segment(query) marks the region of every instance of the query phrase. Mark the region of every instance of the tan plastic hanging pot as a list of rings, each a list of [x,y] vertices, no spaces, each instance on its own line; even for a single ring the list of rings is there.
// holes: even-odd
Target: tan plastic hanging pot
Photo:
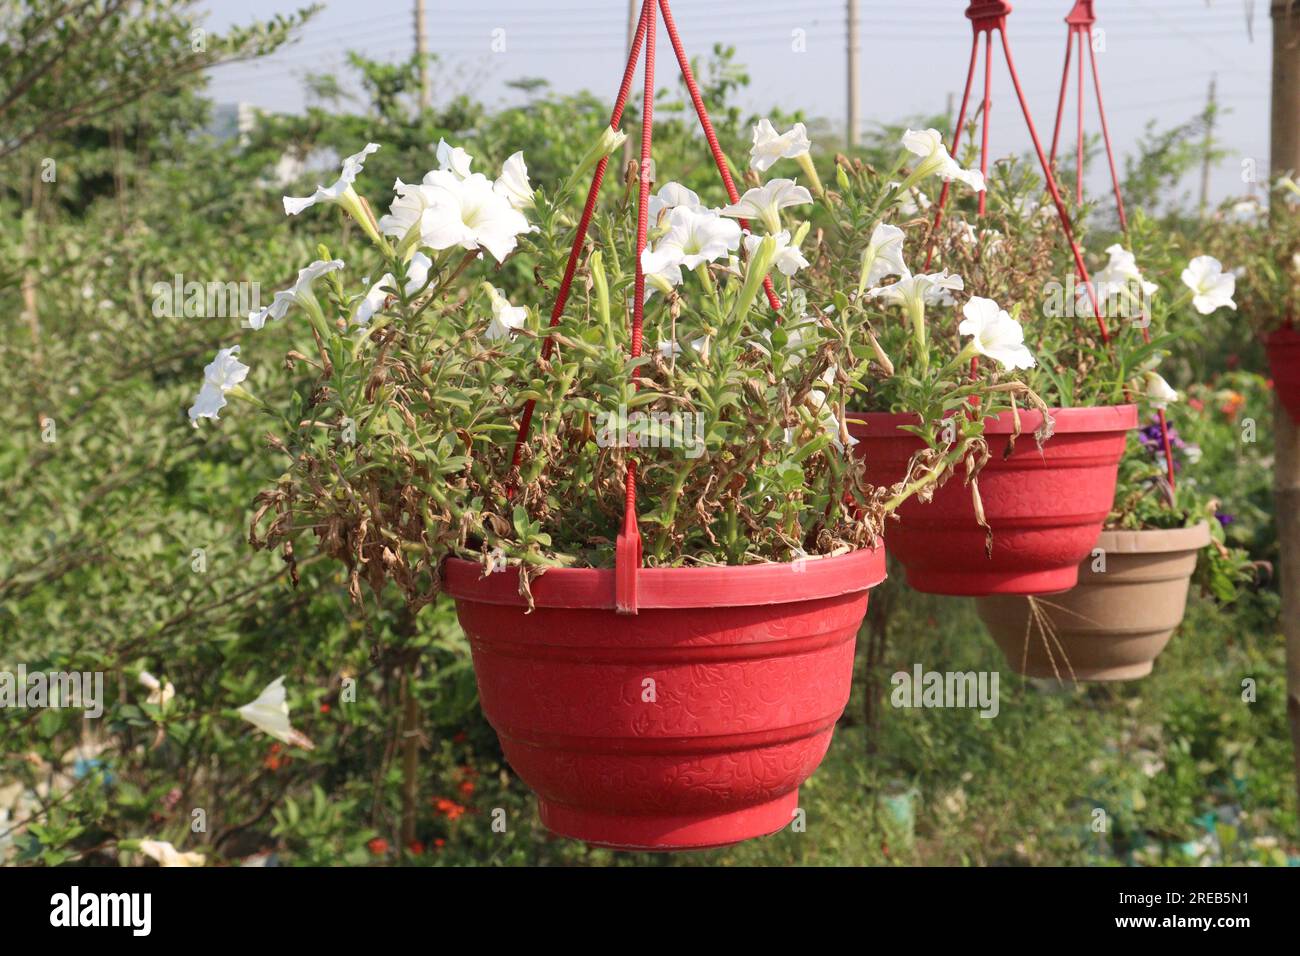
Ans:
[[[1082,681],[1127,681],[1147,676],[1184,617],[1190,581],[1199,551],[1212,541],[1205,522],[1189,528],[1102,532],[1093,553],[1079,565],[1079,584],[1069,591],[1045,597],[994,596],[977,599],[978,613],[1013,669],[1024,676]]]

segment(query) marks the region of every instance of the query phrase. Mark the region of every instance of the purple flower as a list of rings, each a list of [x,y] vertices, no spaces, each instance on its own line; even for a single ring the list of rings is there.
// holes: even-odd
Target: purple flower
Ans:
[[[1143,447],[1154,456],[1162,460],[1164,456],[1164,446],[1161,428],[1158,417],[1153,417],[1153,422],[1139,431],[1139,440]],[[1174,468],[1176,472],[1181,469],[1182,464],[1177,453],[1186,449],[1186,443],[1178,434],[1175,428],[1171,425],[1167,427],[1171,450],[1175,452],[1174,456]]]
[[[1232,524],[1237,520],[1234,514],[1223,512],[1215,512],[1215,518],[1217,519],[1221,526],[1225,528]]]

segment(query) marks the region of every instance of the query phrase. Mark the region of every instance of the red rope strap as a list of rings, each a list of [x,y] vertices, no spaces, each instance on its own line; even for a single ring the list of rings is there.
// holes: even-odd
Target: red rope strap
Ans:
[[[657,25],[656,11],[661,13],[685,82],[730,201],[735,204],[740,198],[686,55],[667,0],[644,0],[610,123],[611,128],[619,128],[643,46],[645,51],[644,97],[638,203],[638,221],[630,354],[634,359],[642,354],[645,288],[646,281],[640,258],[649,236],[649,198],[654,183],[650,173],[652,160],[655,58]],[[636,517],[636,460],[629,459],[626,472],[624,521],[616,542],[615,611],[624,614],[637,614],[637,574],[642,561],[642,544]],[[559,324],[568,300],[581,253],[594,214],[609,157],[598,162],[548,326],[553,329]],[[512,458],[512,466],[517,468],[531,428],[536,402],[529,399],[523,411]],[[764,283],[769,303],[775,311],[782,308],[769,276]],[[541,357],[546,360],[553,353],[554,340],[548,335],[542,346]],[[512,484],[507,493],[512,496],[516,490]],[[750,225],[741,219],[742,229]]]
[[[1076,202],[1081,205],[1084,200],[1084,105],[1086,84],[1084,54],[1086,47],[1097,101],[1099,119],[1121,230],[1127,237],[1128,224],[1112,141],[1110,137],[1093,41],[1093,27],[1096,22],[1094,0],[1076,0],[1075,6],[1067,16],[1067,44],[1050,158],[1054,165],[1057,155],[1068,88],[1072,48],[1078,44],[1077,82],[1078,86],[1077,111]],[[1172,490],[1176,486],[1175,465],[1166,414],[1163,409],[1158,409],[1157,415],[1161,432],[1167,479]],[[1143,324],[1141,331],[1144,342],[1151,342],[1149,327]]]
[[[667,0],[660,0],[660,7],[666,30],[675,53],[680,70],[695,108],[702,128],[731,203],[737,203],[740,197],[730,172],[729,167],[708,114],[688,57],[685,52]],[[775,312],[782,308],[770,276],[764,279],[764,288],[769,304]],[[750,224],[746,219],[739,219],[742,229],[749,230]]]

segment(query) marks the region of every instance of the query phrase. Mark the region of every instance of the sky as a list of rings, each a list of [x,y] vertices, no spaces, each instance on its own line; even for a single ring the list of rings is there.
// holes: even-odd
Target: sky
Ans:
[[[1244,194],[1243,163],[1267,170],[1271,31],[1266,0],[1097,0],[1098,68],[1116,154],[1126,154],[1151,119],[1165,127],[1188,120],[1202,109],[1213,77],[1222,109],[1215,140],[1230,154],[1212,171],[1211,201]],[[489,105],[518,103],[521,95],[506,85],[513,78],[542,77],[561,93],[585,89],[613,99],[626,55],[627,0],[426,0],[429,47],[441,59],[434,75],[434,100],[468,91]],[[672,11],[689,54],[706,54],[717,41],[731,44],[752,78],[740,104],[758,112],[775,106],[826,119],[842,130],[846,114],[846,0],[676,0]],[[970,57],[971,31],[963,0],[858,0],[860,28],[859,122],[862,128],[942,112],[960,95]],[[210,93],[217,102],[245,102],[270,110],[292,112],[304,108],[303,73],[341,71],[345,51],[355,49],[381,60],[403,60],[414,48],[414,0],[325,0],[324,9],[286,48],[255,64],[232,64],[210,70]],[[1066,36],[1064,18],[1074,0],[1017,0],[1008,23],[1007,38],[1040,135],[1050,141],[1060,87]],[[1002,59],[995,48],[990,137],[993,156],[1028,150],[1032,146]],[[295,10],[308,0],[205,0],[210,30]],[[661,26],[660,88],[676,85],[676,68]],[[1109,187],[1104,164],[1097,163],[1087,182],[1090,195]],[[1089,133],[1100,132],[1090,78],[1084,120]],[[1073,76],[1064,143],[1073,144],[1076,110]],[[1200,179],[1191,176],[1181,187],[1194,196]],[[1246,24],[1253,8],[1253,39]]]

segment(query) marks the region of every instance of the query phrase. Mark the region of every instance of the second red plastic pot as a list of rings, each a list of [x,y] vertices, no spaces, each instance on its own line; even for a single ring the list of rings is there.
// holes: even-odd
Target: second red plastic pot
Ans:
[[[926,504],[913,498],[903,504],[886,528],[886,546],[905,568],[909,585],[918,591],[945,595],[1040,594],[1064,591],[1076,585],[1079,563],[1094,546],[1112,505],[1119,462],[1126,446],[1126,433],[1137,426],[1136,405],[1054,409],[1055,433],[1040,452],[1032,434],[1042,421],[1039,412],[1020,412],[1021,434],[1009,459],[1002,455],[1014,425],[1010,413],[985,421],[992,457],[979,477],[980,494],[993,538],[991,555],[986,549],[987,534],[976,521],[970,489],[964,485],[961,468]],[[902,480],[912,455],[924,445],[920,438],[900,428],[916,422],[912,414],[848,413],[850,433],[859,440],[854,450],[866,461],[868,480],[877,485],[891,485]]]
[[[1272,375],[1278,396],[1294,422],[1300,423],[1300,333],[1288,326],[1265,337],[1265,343],[1269,358]]]

